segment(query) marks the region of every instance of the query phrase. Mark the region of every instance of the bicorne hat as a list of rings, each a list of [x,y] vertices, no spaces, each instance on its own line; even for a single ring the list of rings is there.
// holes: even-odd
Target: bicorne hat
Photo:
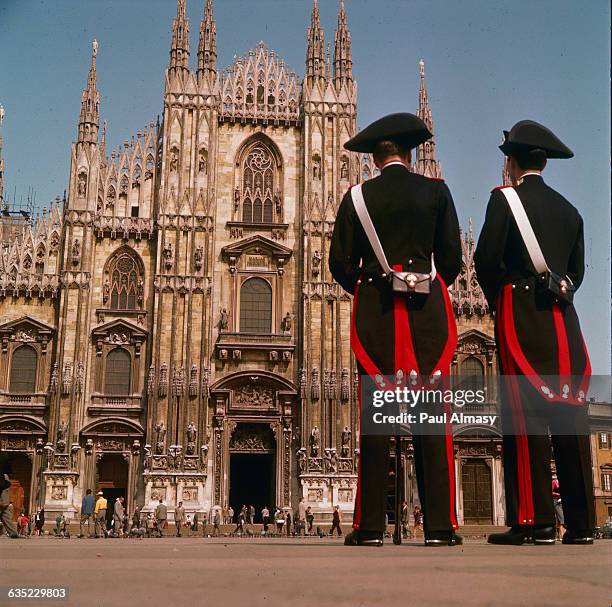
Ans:
[[[396,141],[411,148],[416,147],[431,138],[432,134],[425,123],[415,115],[410,113],[394,113],[383,117],[372,123],[344,144],[345,149],[356,152],[372,153],[377,143],[384,140]]]
[[[547,158],[556,158],[561,159],[572,158],[574,154],[550,129],[534,121],[528,120],[523,120],[518,122],[512,127],[510,131],[504,131],[504,143],[498,147],[505,155],[510,156],[517,153],[538,149],[543,150],[546,154]]]

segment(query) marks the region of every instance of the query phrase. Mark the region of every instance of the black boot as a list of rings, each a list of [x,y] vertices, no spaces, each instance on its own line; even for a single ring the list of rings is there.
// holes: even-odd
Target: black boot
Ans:
[[[458,533],[451,531],[433,531],[425,533],[425,546],[448,546],[463,545],[463,537]]]
[[[574,530],[568,529],[563,536],[562,541],[563,544],[576,545],[589,545],[594,543],[594,534],[593,530]]]
[[[505,532],[490,534],[487,539],[488,543],[500,545],[520,545],[532,541],[533,529],[531,526],[516,525],[511,527],[511,529]]]
[[[383,536],[382,532],[375,532],[356,530],[354,530],[345,536],[344,545],[351,546],[364,546],[379,547],[383,545]]]
[[[554,545],[556,542],[556,531],[554,525],[536,525],[533,529],[533,543],[536,545]]]

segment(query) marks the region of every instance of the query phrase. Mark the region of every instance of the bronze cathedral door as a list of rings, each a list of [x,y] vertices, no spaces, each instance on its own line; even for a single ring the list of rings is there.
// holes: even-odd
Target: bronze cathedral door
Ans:
[[[464,524],[492,524],[492,499],[491,470],[484,459],[476,458],[464,460],[462,467],[462,478],[463,498]]]

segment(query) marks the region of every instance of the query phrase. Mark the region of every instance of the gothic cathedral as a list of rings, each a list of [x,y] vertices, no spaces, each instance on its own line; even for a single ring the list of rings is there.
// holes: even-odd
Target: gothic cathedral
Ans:
[[[33,221],[10,227],[11,213],[5,208],[0,257],[0,447],[13,452],[15,464],[14,501],[29,510],[43,504],[49,518],[60,512],[74,517],[86,489],[101,490],[111,499],[124,494],[129,511],[137,504],[150,511],[162,498],[172,511],[180,500],[189,512],[243,505],[294,508],[301,496],[320,520],[329,518],[334,504],[350,517],[355,497],[359,418],[356,369],[349,347],[351,300],[332,279],[327,268],[328,248],[338,205],[348,186],[375,175],[371,158],[343,151],[343,143],[356,133],[356,88],[345,5],[341,0],[332,56],[322,30],[316,0],[308,29],[305,74],[303,81],[263,42],[221,72],[218,67],[212,0],[207,0],[200,25],[196,71],[190,68],[189,24],[184,0],[179,0],[164,84],[163,115],[108,155],[105,145],[106,123],[100,124],[100,97],[96,81],[97,41],[93,43],[90,69],[82,98],[76,143],[72,145],[68,196]],[[460,522],[503,523],[503,503],[499,435],[462,439],[455,441]],[[496,373],[492,319],[473,272],[471,227],[464,238],[464,270],[451,290],[459,325],[459,345],[453,365],[455,372],[489,375]],[[433,139],[418,149],[413,170],[429,176],[441,176]],[[421,62],[418,114],[434,129]],[[414,486],[409,440],[400,450],[409,489]]]

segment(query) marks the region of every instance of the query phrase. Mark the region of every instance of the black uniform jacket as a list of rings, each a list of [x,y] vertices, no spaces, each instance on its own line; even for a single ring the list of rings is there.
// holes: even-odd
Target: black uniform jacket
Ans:
[[[499,187],[492,191],[483,227],[475,254],[475,263],[478,279],[492,308],[496,309],[496,329],[502,369],[506,375],[520,373],[527,376],[550,402],[582,402],[590,370],[589,360],[574,305],[556,302],[536,288],[536,273],[505,197]],[[549,268],[559,275],[569,277],[577,289],[580,285],[584,275],[583,221],[578,211],[561,195],[546,184],[540,175],[526,175],[515,189],[521,200]],[[550,382],[545,378],[540,382],[539,376],[557,376],[561,379]],[[574,376],[573,387],[567,380],[567,376]]]
[[[430,179],[411,172],[403,165],[394,164],[385,167],[380,175],[364,183],[362,189],[365,202],[390,266],[395,270],[414,271],[427,274],[431,269],[431,257],[433,252],[437,274],[429,295],[422,297],[394,296],[390,286],[381,276],[382,270],[367,239],[353,205],[350,190],[343,198],[336,219],[329,255],[329,268],[335,280],[348,292],[354,295],[351,342],[353,350],[363,370],[370,375],[377,373],[391,375],[401,368],[405,374],[414,371],[425,376],[439,370],[446,374],[456,343],[456,326],[446,285],[454,281],[461,266],[461,247],[457,216],[449,189],[442,180]]]

